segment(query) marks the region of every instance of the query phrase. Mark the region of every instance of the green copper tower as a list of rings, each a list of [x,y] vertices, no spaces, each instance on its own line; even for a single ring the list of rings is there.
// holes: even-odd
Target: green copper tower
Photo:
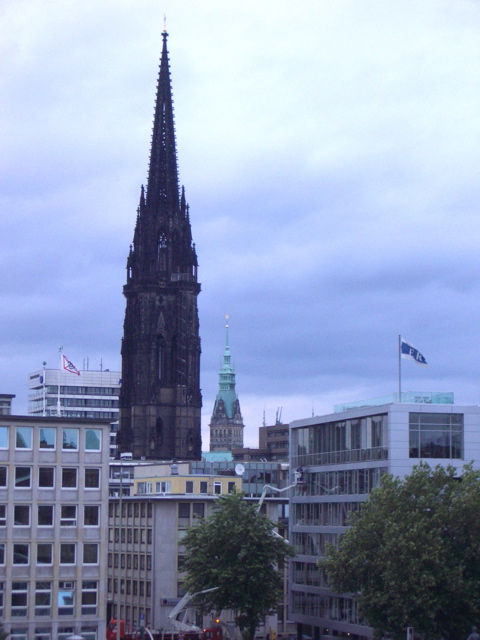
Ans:
[[[243,448],[243,437],[244,425],[236,390],[236,374],[231,362],[231,356],[229,344],[229,328],[227,315],[226,332],[226,340],[222,366],[219,371],[219,390],[217,394],[210,424],[210,451],[229,451],[239,448]]]

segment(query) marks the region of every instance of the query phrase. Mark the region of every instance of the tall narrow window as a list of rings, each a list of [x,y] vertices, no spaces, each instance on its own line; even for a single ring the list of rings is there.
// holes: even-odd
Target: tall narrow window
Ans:
[[[165,344],[163,336],[159,336],[157,339],[157,376],[160,381],[164,377],[165,363]]]
[[[167,270],[167,240],[166,235],[163,231],[159,236],[158,247],[158,268],[161,270]]]

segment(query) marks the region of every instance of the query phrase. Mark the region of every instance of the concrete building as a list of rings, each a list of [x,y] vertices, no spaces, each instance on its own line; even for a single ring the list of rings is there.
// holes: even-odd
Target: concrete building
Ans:
[[[10,415],[11,413],[11,407],[12,401],[15,396],[15,394],[0,394],[0,415]]]
[[[75,633],[88,640],[103,640],[105,636],[106,604],[104,585],[106,581],[106,567],[102,560],[107,554],[106,530],[108,510],[109,421],[7,415],[0,417],[0,619],[13,640],[64,640]]]
[[[303,468],[304,490],[291,498],[290,527],[290,540],[296,547],[298,554],[291,564],[290,618],[296,622],[299,636],[304,634],[316,640],[333,636],[373,638],[373,630],[360,620],[355,601],[351,598],[331,592],[323,574],[316,566],[317,559],[324,554],[326,542],[334,544],[346,530],[346,519],[348,514],[359,509],[373,488],[377,487],[384,472],[403,477],[422,460],[433,466],[449,464],[457,468],[460,476],[464,464],[473,460],[476,468],[480,466],[480,408],[476,406],[460,406],[453,404],[453,394],[402,394],[402,403],[393,397],[338,407],[337,413],[291,422],[290,460],[291,468]]]
[[[193,525],[198,517],[208,516],[217,496],[232,491],[234,486],[240,492],[242,482],[240,477],[229,477],[192,475],[188,473],[188,464],[172,465],[151,465],[147,466],[135,466],[132,495],[110,499],[109,516],[108,588],[109,616],[126,620],[127,627],[138,628],[142,622],[153,629],[163,629],[168,614],[184,593],[182,567],[184,551],[181,540],[188,527]]]
[[[268,460],[288,460],[289,456],[289,425],[278,422],[276,424],[269,426],[263,426],[259,428],[259,449],[265,452]]]
[[[210,463],[194,462],[136,464],[135,460],[121,463],[115,460],[114,478],[124,478],[120,487],[115,490],[117,497],[110,497],[109,514],[108,593],[108,614],[126,620],[127,625],[136,630],[142,621],[152,629],[163,629],[168,615],[184,593],[182,568],[185,550],[181,541],[188,527],[194,525],[198,518],[209,515],[219,495],[248,488],[255,497],[245,498],[257,503],[267,479],[272,482],[280,477],[273,474],[272,463],[252,463],[252,468],[247,462],[241,469],[237,463],[217,462],[214,470]],[[261,508],[277,525],[281,535],[286,535],[288,527],[288,495],[271,493]],[[287,572],[285,571],[285,599],[267,626],[284,635],[291,631],[287,621]],[[190,620],[200,626],[209,624],[212,620]],[[132,491],[130,496],[125,496],[125,485]],[[259,636],[265,637],[264,629],[259,631]]]
[[[66,418],[103,418],[118,422],[119,413],[118,402],[121,372],[83,370],[77,375],[67,370],[53,369],[42,369],[28,374],[29,399],[28,408],[29,415],[40,416],[58,416]]]

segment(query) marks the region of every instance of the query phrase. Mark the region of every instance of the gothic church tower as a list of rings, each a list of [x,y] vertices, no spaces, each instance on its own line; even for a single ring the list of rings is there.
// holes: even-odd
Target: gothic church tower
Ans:
[[[195,460],[201,458],[201,414],[202,398],[199,384],[200,346],[197,300],[200,288],[197,278],[197,257],[192,238],[189,214],[184,188],[179,192],[178,172],[172,96],[166,30],[163,31],[163,44],[157,89],[147,186],[146,193],[142,185],[133,240],[127,262],[127,282],[123,289],[126,300],[126,307],[122,345],[122,382],[120,394],[120,430],[117,438],[122,452],[132,452],[134,458]]]
[[[229,451],[239,448],[243,448],[243,438],[244,426],[238,398],[236,392],[236,374],[231,362],[228,334],[228,322],[226,328],[226,341],[223,364],[219,372],[219,390],[216,398],[210,425],[210,451]]]

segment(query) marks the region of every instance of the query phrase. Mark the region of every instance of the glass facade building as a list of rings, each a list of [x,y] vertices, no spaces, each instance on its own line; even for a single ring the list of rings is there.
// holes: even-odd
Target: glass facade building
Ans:
[[[303,489],[291,498],[289,538],[296,548],[298,554],[291,564],[290,585],[290,618],[296,623],[298,635],[317,639],[344,636],[373,639],[373,631],[359,614],[354,597],[331,592],[325,576],[315,563],[324,554],[327,543],[336,545],[347,528],[347,519],[350,513],[359,510],[371,491],[380,485],[382,476],[386,473],[404,477],[421,459],[433,466],[438,464],[453,465],[461,476],[463,464],[472,460],[477,469],[480,464],[480,410],[478,406],[460,406],[450,403],[454,394],[445,394],[445,404],[427,401],[407,403],[401,402],[369,406],[362,402],[346,411],[296,421],[290,424],[290,468],[302,469]]]

